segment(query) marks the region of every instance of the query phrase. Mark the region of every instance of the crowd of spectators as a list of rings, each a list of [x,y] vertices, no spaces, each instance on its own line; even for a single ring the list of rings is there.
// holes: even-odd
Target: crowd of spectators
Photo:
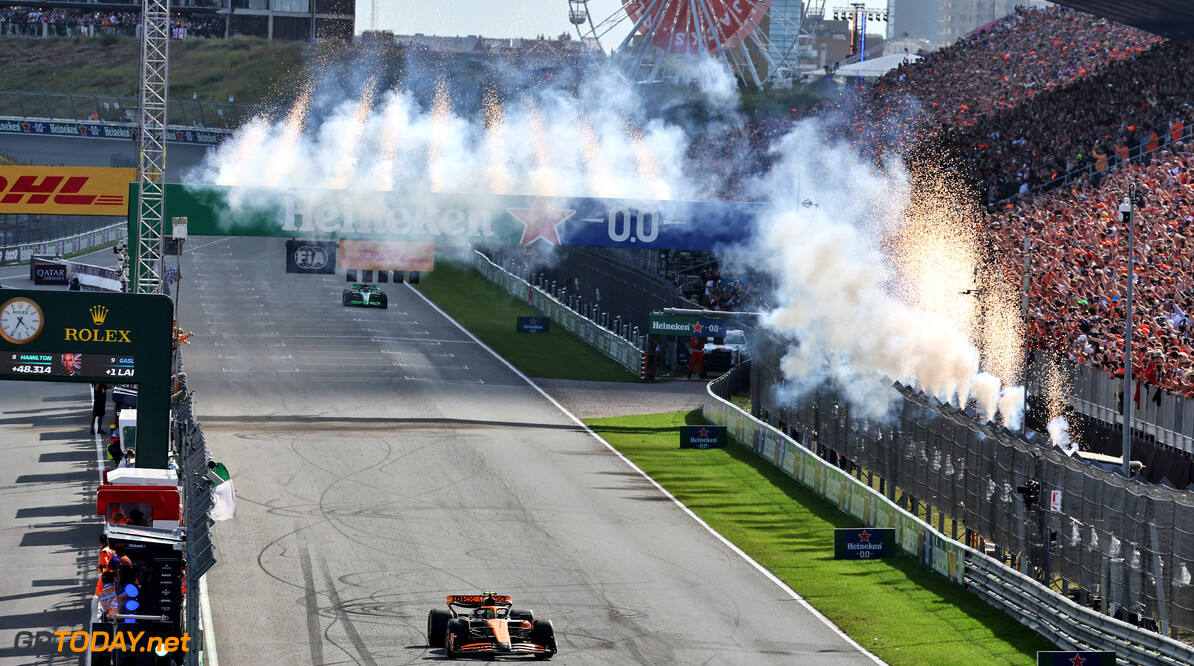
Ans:
[[[102,12],[82,10],[54,9],[49,10],[38,7],[13,6],[0,9],[0,35],[39,37],[99,36],[103,35],[134,36],[138,34],[141,18],[140,12]],[[210,37],[224,37],[224,19],[175,16],[171,23],[171,35],[175,38]]]
[[[849,133],[881,145],[896,137],[922,142],[922,153],[931,157],[947,154],[959,160],[986,203],[1064,181],[1067,174],[1107,165],[1100,155],[1115,156],[1126,151],[1134,156],[1160,144],[1173,128],[1190,126],[1187,90],[1194,84],[1194,72],[1187,65],[1192,54],[1189,42],[1164,42],[1158,37],[1071,9],[1024,9],[917,62],[902,65],[854,95]]]
[[[889,116],[898,100],[911,95],[920,99],[922,111],[943,126],[962,129],[985,124],[984,117],[1017,107],[1034,96],[1067,87],[1115,61],[1132,58],[1161,41],[1159,37],[1085,13],[1058,8],[1042,9],[1018,9],[1011,15],[953,45],[931,53],[919,61],[902,65],[863,90],[862,99],[869,111]]]
[[[896,147],[925,160],[950,155],[974,183],[989,207],[987,225],[992,253],[1016,282],[1022,267],[1023,238],[1032,239],[1032,282],[1029,343],[1075,362],[1122,374],[1128,234],[1117,212],[1131,182],[1140,183],[1134,291],[1133,363],[1135,376],[1147,383],[1194,399],[1194,262],[1194,155],[1191,142],[1194,110],[1194,43],[1164,40],[1075,11],[1055,9],[1023,10],[916,63],[904,65],[856,93],[848,131],[878,145],[893,122],[912,137]]]
[[[718,268],[706,268],[697,274],[678,276],[674,274],[669,276],[685,297],[697,302],[703,307],[710,310],[745,312],[760,307],[757,296],[762,292],[751,280],[742,276],[723,276]]]
[[[1109,172],[1096,186],[1085,176],[1071,188],[1021,197],[987,217],[993,249],[1009,273],[1019,273],[1023,260],[1023,237],[1031,238],[1033,278],[1029,322],[1030,345],[1052,351],[1071,361],[1122,374],[1127,273],[1127,231],[1118,211],[1132,183],[1138,183],[1135,234],[1134,326],[1132,335],[1133,373],[1144,382],[1194,399],[1194,324],[1188,314],[1194,314],[1194,235],[1194,154],[1180,141],[1158,152],[1148,166],[1139,160]]]
[[[1006,110],[986,118],[981,127],[966,128],[949,141],[984,185],[987,202],[1050,185],[1067,174],[1092,169],[1105,172],[1108,158],[1141,157],[1146,160],[1161,146],[1182,135],[1193,123],[1194,69],[1188,66],[1194,56],[1194,45],[1187,41],[1173,41],[1158,45],[1132,59],[1114,63],[1064,89],[1052,90],[1015,109]]]

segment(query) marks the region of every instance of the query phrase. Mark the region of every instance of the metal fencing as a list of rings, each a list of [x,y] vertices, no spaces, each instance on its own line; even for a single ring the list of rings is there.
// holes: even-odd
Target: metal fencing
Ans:
[[[1183,127],[1180,139],[1173,141],[1171,132],[1167,130],[1159,139],[1159,147],[1148,151],[1144,140],[1130,152],[1127,159],[1122,161],[1112,152],[1107,156],[1105,169],[1108,173],[1124,163],[1141,162],[1146,163],[1163,151],[1170,151],[1174,150],[1173,144],[1178,142],[1186,144],[1194,137],[1194,125]],[[1080,177],[1094,175],[1097,171],[1093,162],[1083,167],[1066,173],[1031,188],[1031,192],[1035,193],[1046,192],[1062,186],[1069,185],[1077,181]],[[1014,194],[1006,198],[1014,198],[1018,194]]]
[[[0,247],[0,266],[24,263],[29,262],[34,255],[66,256],[90,250],[114,243],[127,237],[127,222],[122,221],[89,231],[56,239],[22,243]]]
[[[184,634],[196,637],[194,647],[186,654],[187,666],[198,666],[201,652],[205,651],[206,641],[201,640],[200,583],[202,576],[216,564],[210,529],[212,522],[210,515],[212,504],[211,484],[207,477],[210,457],[201,428],[195,419],[191,395],[187,388],[185,373],[181,372],[181,354],[176,350],[175,355],[174,394],[172,399],[171,420],[173,443],[173,454],[179,465],[186,532],[186,573],[188,584],[185,598],[182,630]]]
[[[786,344],[770,334],[757,335],[751,385],[753,411],[812,450],[829,453],[843,467],[878,479],[886,497],[935,517],[940,531],[983,538],[998,545],[994,552],[1032,576],[1064,590],[1075,585],[1082,601],[1124,619],[1156,626],[1163,634],[1174,635],[1194,631],[1194,493],[1128,480],[991,425],[896,384],[890,418],[879,422],[854,415],[849,405],[830,388],[799,398],[780,399],[776,389],[785,383],[779,369]],[[1039,483],[1039,497],[1032,503],[1018,490],[1031,482]],[[1056,507],[1049,507],[1057,490]]]
[[[68,120],[83,123],[90,122],[136,126],[140,98],[132,96],[11,91],[0,91],[0,115],[31,120]],[[170,99],[167,124],[181,126],[233,130],[257,114],[259,107],[235,102],[204,99]]]
[[[702,412],[711,422],[726,426],[734,438],[808,488],[869,527],[895,528],[898,547],[921,563],[975,593],[1067,650],[1112,650],[1125,663],[1178,665],[1194,663],[1194,649],[1176,640],[1111,617],[1076,602],[982,552],[956,541],[895,501],[890,490],[886,495],[874,487],[870,473],[864,483],[860,469],[849,465],[806,432],[799,433],[803,446],[786,431],[755,418],[730,402],[729,397],[749,384],[755,401],[756,377],[774,366],[757,357],[748,364],[738,367],[709,384]]]
[[[517,247],[486,247],[483,251],[496,263],[531,283],[542,285],[544,290],[576,311],[612,329],[629,331],[624,337],[633,338],[634,328],[645,332],[649,327],[650,312],[663,308],[681,306],[681,299],[676,285],[659,276],[655,267],[659,257],[658,251],[625,250],[601,248],[552,248],[551,256],[543,257]]]
[[[1194,454],[1194,401],[1150,387],[1136,380],[1133,384],[1133,396],[1138,389],[1142,395],[1132,414],[1132,429],[1156,442],[1190,454]],[[1122,427],[1123,421],[1121,396],[1123,388],[1122,378],[1115,377],[1098,368],[1067,363],[1059,363],[1063,375],[1069,378],[1072,390],[1067,393],[1067,401],[1076,412],[1108,424],[1116,424]],[[1034,355],[1028,382],[1030,392],[1040,394],[1047,393],[1048,362],[1042,355]]]
[[[473,265],[484,277],[505,289],[509,293],[543,312],[545,316],[617,362],[636,375],[640,374],[643,360],[642,341],[629,339],[600,325],[595,321],[579,313],[544,290],[507,271],[492,261],[478,250],[473,255]]]
[[[8,247],[31,244],[56,239],[67,238],[81,235],[122,223],[128,224],[126,216],[100,215],[43,215],[6,213],[0,215],[0,247]]]

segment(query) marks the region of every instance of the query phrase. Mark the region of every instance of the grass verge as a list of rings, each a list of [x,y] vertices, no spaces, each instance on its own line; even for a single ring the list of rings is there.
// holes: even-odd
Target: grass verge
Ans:
[[[422,277],[417,288],[474,334],[522,372],[532,377],[619,382],[637,382],[638,377],[564,329],[553,324],[545,334],[516,334],[516,316],[541,316],[540,312],[497,287],[471,268],[444,262],[436,266],[435,271]]]
[[[735,441],[725,450],[681,450],[678,446],[677,427],[706,423],[698,410],[674,413],[587,420],[587,424],[720,533],[775,574],[863,646],[891,664],[1035,664],[1035,651],[1055,649],[1049,642],[990,605],[905,556],[881,561],[833,560],[833,528],[862,526]]]

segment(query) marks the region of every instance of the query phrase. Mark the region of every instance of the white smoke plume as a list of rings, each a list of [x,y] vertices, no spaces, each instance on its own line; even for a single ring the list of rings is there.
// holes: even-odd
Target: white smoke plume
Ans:
[[[1073,455],[1079,448],[1076,442],[1072,442],[1069,433],[1069,428],[1068,421],[1064,418],[1059,416],[1050,420],[1046,429],[1052,444],[1060,448],[1068,455]]]
[[[261,117],[250,122],[216,150],[186,179],[188,183],[246,187],[288,187],[306,191],[333,190],[436,192],[467,194],[514,194],[661,199],[691,199],[709,195],[714,183],[685,157],[690,138],[680,127],[647,117],[639,91],[611,75],[589,77],[577,94],[551,87],[504,94],[486,93],[481,114],[461,107],[446,79],[437,80],[431,101],[421,103],[409,89],[378,91],[369,80],[350,97],[343,92],[304,96],[283,119]],[[724,99],[732,80],[719,82],[709,92],[711,99]]]
[[[689,158],[689,146],[723,139],[741,122],[733,77],[722,66],[710,63],[699,91],[683,93],[701,102],[700,122],[666,121],[651,93],[611,75],[590,75],[574,90],[552,86],[481,91],[480,112],[458,103],[445,79],[435,79],[433,94],[421,96],[407,88],[384,89],[365,71],[351,96],[316,85],[283,118],[254,120],[213,153],[187,180],[192,183],[238,186],[288,187],[309,193],[325,189],[661,199],[710,199],[725,190],[727,178],[740,171],[744,147],[731,145],[718,152],[717,164]],[[989,374],[974,338],[975,326],[962,320],[976,308],[951,306],[971,284],[977,252],[949,236],[923,235],[897,252],[888,245],[908,228],[911,189],[903,166],[894,160],[878,167],[845,145],[828,138],[821,123],[806,120],[775,145],[778,160],[767,178],[746,184],[748,191],[774,206],[755,232],[760,256],[775,279],[777,305],[763,323],[796,341],[782,361],[782,371],[795,395],[831,380],[867,416],[880,417],[887,413],[893,394],[878,381],[884,376],[915,385],[944,402],[965,406],[973,400],[979,415],[991,421],[1002,410],[1005,425],[1019,424],[1023,409],[1020,391],[1001,387],[1016,378]],[[908,278],[918,273],[916,262],[933,266],[931,288],[907,288]],[[941,231],[936,221],[922,228]]]
[[[917,387],[940,400],[964,408],[973,400],[978,413],[988,421],[1002,411],[1004,425],[1017,430],[1023,413],[1022,388],[1003,388],[1003,380],[980,369],[982,355],[969,334],[973,328],[951,316],[948,308],[922,307],[927,287],[908,289],[895,262],[902,255],[890,249],[891,240],[908,231],[909,178],[897,162],[877,166],[830,137],[815,120],[801,124],[778,144],[779,160],[762,187],[774,207],[758,234],[758,249],[778,282],[778,307],[765,317],[764,324],[797,341],[789,349],[780,367],[794,392],[811,391],[830,379],[860,413],[876,419],[888,415],[890,396],[873,388],[882,375]],[[975,256],[970,247],[939,247],[945,238],[935,241],[932,253],[901,257],[904,261],[929,262],[941,255],[974,256],[932,285],[944,298],[961,299],[971,284]]]

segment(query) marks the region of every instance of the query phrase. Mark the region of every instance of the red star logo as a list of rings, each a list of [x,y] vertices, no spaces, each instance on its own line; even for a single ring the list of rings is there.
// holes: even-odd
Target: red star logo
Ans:
[[[706,428],[702,428],[699,432],[700,436],[703,437],[707,436],[708,432]]]
[[[870,543],[870,536],[871,536],[869,532],[864,529],[859,535],[860,543]]]
[[[1075,656],[1069,660],[1072,666],[1083,666],[1085,659],[1079,655],[1075,654]]]
[[[521,244],[526,245],[541,238],[550,244],[558,246],[560,242],[557,229],[560,224],[575,214],[576,210],[549,209],[544,197],[536,197],[530,209],[507,209],[509,213],[523,223],[526,227],[521,240]]]
[[[702,333],[703,325],[698,322],[698,323],[693,324],[693,328],[694,332],[698,333]]]

